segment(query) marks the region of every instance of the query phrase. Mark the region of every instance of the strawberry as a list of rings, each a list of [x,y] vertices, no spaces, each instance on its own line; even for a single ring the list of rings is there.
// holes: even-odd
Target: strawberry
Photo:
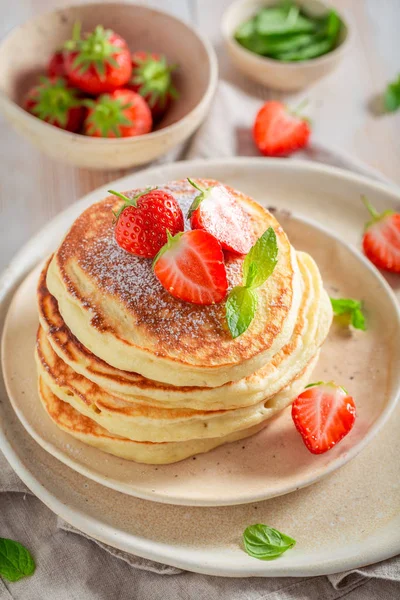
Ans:
[[[239,203],[229,192],[224,186],[220,185],[203,188],[192,180],[188,178],[189,183],[201,193],[195,197],[189,210],[188,216],[191,221],[191,225],[192,229],[202,229],[209,232],[220,242],[223,249],[241,255],[248,254],[252,245],[252,238],[249,225],[249,217]]]
[[[129,87],[144,97],[150,108],[152,113],[153,118],[156,122],[164,115],[172,99],[178,98],[178,93],[173,84],[171,74],[177,67],[176,65],[168,65],[166,58],[162,55],[143,51],[138,51],[132,54],[132,76],[130,82]]]
[[[292,406],[292,417],[295,425],[308,449],[314,454],[320,454],[329,450],[341,441],[350,431],[354,424],[356,416],[356,410],[353,398],[341,387],[332,382],[319,382],[308,386],[295,400]]]
[[[86,34],[82,40],[80,32],[80,24],[75,24],[73,36],[64,46],[64,59],[66,72],[71,85],[78,88],[91,95],[96,95],[114,91],[127,83],[131,77],[132,67],[129,49],[125,40],[111,30],[106,30],[99,24],[92,33]]]
[[[262,107],[257,114],[253,128],[253,136],[256,144],[261,153],[267,156],[286,156],[307,145],[311,131],[308,121],[298,116],[297,114],[289,112],[285,105],[277,101],[268,101]]]
[[[40,84],[30,89],[26,97],[24,105],[27,111],[41,119],[59,128],[73,132],[76,132],[80,130],[85,114],[85,110],[78,96],[78,92],[68,86],[66,81],[61,78],[55,78],[40,77]]]
[[[167,232],[168,240],[156,257],[153,263],[155,275],[166,290],[176,298],[184,301],[202,305],[209,305],[220,302],[226,297],[228,285],[222,248],[217,239],[208,232],[201,230],[191,230],[179,233],[173,237]]]
[[[395,273],[400,273],[400,214],[391,210],[387,210],[379,214],[364,196],[362,199],[371,216],[371,220],[366,224],[363,239],[363,247],[365,255],[379,268]]]
[[[109,190],[125,202],[115,215],[116,219],[115,236],[118,245],[130,253],[145,257],[152,258],[157,254],[167,241],[167,230],[174,235],[184,229],[184,219],[182,211],[174,196],[163,190],[149,188],[131,198],[117,192]]]
[[[50,78],[59,77],[66,77],[66,73],[65,68],[63,52],[61,51],[57,51],[52,55],[48,65],[47,71]]]
[[[141,96],[130,90],[126,89],[120,89],[110,94],[105,94],[101,96],[96,100],[86,100],[85,104],[89,109],[88,113],[84,126],[85,133],[93,137],[105,137],[109,138],[137,136],[151,132],[152,122],[151,112],[145,101]]]

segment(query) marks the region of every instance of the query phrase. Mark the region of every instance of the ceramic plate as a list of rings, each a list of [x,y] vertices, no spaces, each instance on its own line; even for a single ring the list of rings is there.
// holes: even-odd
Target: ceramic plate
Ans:
[[[397,310],[388,287],[360,256],[315,224],[324,223],[350,243],[357,243],[365,216],[359,200],[361,193],[367,193],[379,209],[395,206],[399,196],[389,188],[337,170],[303,163],[257,159],[232,159],[223,161],[182,163],[132,175],[113,184],[121,189],[165,181],[187,175],[215,177],[241,189],[267,205],[279,208],[279,217],[295,245],[310,252],[317,258],[331,295],[345,294],[365,298],[369,321],[369,333],[349,336],[335,327],[314,376],[333,377],[349,387],[359,404],[358,426],[323,464],[307,453],[291,430],[285,412],[257,437],[172,467],[136,467],[136,481],[123,481],[124,486],[142,487],[141,495],[169,502],[200,504],[251,502],[247,505],[213,508],[168,506],[137,499],[99,485],[68,468],[36,444],[22,428],[5,396],[0,408],[2,418],[1,447],[26,484],[56,512],[87,533],[124,550],[195,571],[224,575],[317,575],[384,559],[400,551],[399,479],[400,409],[394,410],[384,429],[356,459],[314,486],[283,497],[254,504],[254,499],[279,494],[311,482],[344,463],[371,438],[393,407],[398,375],[399,343]],[[101,469],[98,459],[83,458],[81,448],[68,449],[66,440],[61,444],[43,424],[46,414],[28,410],[18,394],[34,385],[28,350],[34,329],[32,279],[27,280],[14,299],[4,343],[12,351],[5,354],[9,385],[17,411],[37,437],[46,434],[46,444],[76,468],[89,469],[110,486],[120,485],[121,470]],[[57,244],[63,231],[85,205],[102,196],[105,190],[98,190],[58,217],[24,248],[2,280],[2,316],[19,279]],[[294,536],[298,541],[297,548],[274,563],[262,563],[244,555],[239,543],[244,526],[256,522],[266,522]],[[24,334],[15,318],[19,308],[24,311]],[[171,470],[177,483],[168,490]],[[198,491],[205,481],[209,489]]]

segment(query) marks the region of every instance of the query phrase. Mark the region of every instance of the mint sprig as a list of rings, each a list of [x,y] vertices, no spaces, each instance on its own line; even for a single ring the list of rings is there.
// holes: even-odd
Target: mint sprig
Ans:
[[[393,112],[397,111],[400,107],[400,74],[397,79],[387,85],[384,96],[384,101],[385,107],[387,112]]]
[[[363,307],[361,302],[350,298],[338,298],[340,299],[330,298],[334,314],[337,316],[343,316],[347,323],[350,324],[356,329],[364,331],[366,330],[366,320],[363,311]]]
[[[296,541],[292,538],[264,524],[255,524],[246,528],[243,535],[244,546],[247,553],[251,556],[260,560],[273,560],[279,557],[284,553],[295,545]]]
[[[29,551],[20,543],[10,539],[0,537],[0,576],[9,581],[14,582],[26,576],[32,575],[36,568],[34,560]]]
[[[246,331],[253,319],[257,309],[258,303],[257,288],[264,284],[275,268],[278,258],[278,246],[275,232],[273,228],[269,227],[253,246],[250,250],[245,259],[243,265],[243,285],[234,287],[229,294],[226,303],[226,315],[227,323],[233,339],[236,338]]]

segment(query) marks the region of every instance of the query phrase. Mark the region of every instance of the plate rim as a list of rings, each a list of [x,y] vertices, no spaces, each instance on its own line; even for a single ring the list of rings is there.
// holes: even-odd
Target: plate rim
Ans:
[[[148,501],[183,506],[200,507],[232,506],[260,502],[288,494],[311,485],[320,481],[342,467],[359,454],[376,436],[388,420],[400,399],[400,370],[397,376],[396,392],[391,397],[364,437],[348,451],[340,455],[321,473],[313,476],[300,483],[295,481],[288,487],[282,489],[276,494],[266,496],[264,492],[257,495],[245,495],[240,498],[230,499],[228,497],[216,503],[211,497],[198,501],[180,496],[166,496],[159,492],[149,492],[128,488],[116,479],[106,478],[70,457],[51,442],[37,435],[24,415],[17,407],[12,397],[10,379],[7,375],[6,362],[6,336],[8,329],[8,322],[11,317],[10,309],[20,288],[39,266],[37,264],[25,277],[14,293],[7,311],[1,336],[1,362],[2,376],[10,402],[24,428],[33,439],[45,450],[66,466],[76,471],[87,478],[118,492],[133,496]],[[393,311],[393,316],[398,318],[394,324],[400,334],[400,306],[392,289],[382,275],[358,249],[342,239],[326,227],[313,220],[293,213],[292,218],[308,226],[314,227],[339,244],[352,254],[380,284],[391,303]]]
[[[116,529],[105,525],[100,525],[103,535],[99,531],[99,521],[88,516],[76,508],[67,507],[32,476],[10,444],[4,431],[0,425],[0,448],[15,471],[32,491],[40,499],[54,512],[89,535],[123,550],[151,559],[196,572],[214,575],[245,577],[257,576],[261,577],[278,576],[288,576],[288,569],[291,576],[308,576],[324,575],[344,569],[349,569],[387,559],[397,554],[400,549],[400,538],[390,546],[378,543],[378,549],[369,544],[364,550],[363,558],[358,554],[346,558],[343,565],[343,557],[326,560],[316,566],[294,567],[282,559],[276,563],[263,563],[256,561],[237,572],[237,565],[227,569],[210,562],[201,564],[184,558],[177,560],[165,553],[173,547],[164,543],[150,542],[151,550],[147,547],[145,539],[129,534],[122,535],[122,541],[116,539]],[[95,192],[99,193],[111,184],[109,183],[94,190],[60,213],[33,236],[20,250],[15,256],[0,278],[0,308],[2,308],[10,292],[40,258],[37,253],[32,252],[27,261],[26,256],[46,230],[58,225],[58,220],[62,220],[84,203]],[[297,160],[274,159],[274,163],[283,168],[300,169],[322,173],[367,186],[389,196],[393,202],[399,203],[400,199],[399,191],[395,188],[362,175],[357,174],[335,167],[311,163],[307,161]],[[244,158],[236,157],[223,159],[180,161],[185,164],[200,167],[211,163],[216,168],[232,165],[237,166],[252,163],[261,163],[266,167],[265,158]],[[149,173],[161,167],[157,166],[115,180],[121,183],[139,173]],[[160,166],[168,169],[184,167],[180,164]],[[160,550],[155,551],[154,545]]]

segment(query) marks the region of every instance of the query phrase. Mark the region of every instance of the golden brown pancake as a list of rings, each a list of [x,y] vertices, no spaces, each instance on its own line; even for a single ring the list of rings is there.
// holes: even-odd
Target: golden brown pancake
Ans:
[[[277,394],[253,406],[228,410],[209,411],[180,408],[163,408],[151,406],[146,403],[127,402],[107,393],[101,388],[73,370],[59,358],[52,348],[42,328],[39,328],[36,355],[39,375],[54,394],[61,399],[71,404],[76,410],[91,418],[110,432],[137,441],[166,442],[219,437],[253,426],[270,418],[277,412],[289,404],[304,388],[317,360],[317,355],[310,362],[302,371],[297,373],[291,382]]]
[[[210,306],[198,306],[175,299],[160,284],[153,273],[150,260],[131,255],[117,245],[114,236],[113,211],[117,210],[121,202],[114,195],[88,208],[73,224],[54,256],[47,273],[47,285],[52,295],[56,298],[61,315],[67,326],[81,343],[97,356],[118,369],[136,372],[147,378],[179,386],[198,386],[213,387],[245,377],[260,368],[274,356],[292,335],[301,299],[301,280],[295,253],[280,225],[271,214],[247,196],[229,188],[248,215],[254,239],[260,237],[269,226],[273,227],[277,236],[279,250],[277,266],[269,279],[258,291],[259,303],[256,317],[247,331],[234,341],[226,325],[224,303]],[[162,186],[177,198],[185,214],[197,193],[187,181],[178,181]],[[231,257],[227,261],[227,273],[230,287],[241,283],[242,257]],[[205,187],[219,183],[211,180],[198,180]],[[126,194],[132,196],[136,190]]]
[[[128,401],[135,402],[144,402],[154,406],[167,407],[180,407],[210,410],[227,409],[251,405],[275,394],[289,383],[292,377],[307,364],[316,353],[328,333],[331,317],[331,307],[329,299],[323,289],[318,270],[313,260],[304,253],[298,253],[298,260],[303,280],[303,297],[294,331],[291,339],[270,362],[255,373],[237,382],[231,382],[215,388],[195,387],[180,387],[164,384],[147,379],[138,374],[115,369],[97,357],[80,343],[65,324],[59,312],[57,302],[49,292],[46,285],[47,264],[42,271],[38,287],[38,302],[40,322],[54,350],[62,360],[75,371],[101,387],[107,392]]]
[[[61,400],[51,392],[50,388],[39,377],[39,395],[44,409],[57,427],[84,443],[97,448],[103,451],[125,459],[148,464],[168,464],[177,462],[196,454],[207,452],[225,443],[236,441],[251,436],[264,427],[265,423],[261,423],[249,429],[239,431],[224,437],[209,439],[192,440],[187,442],[156,443],[148,442],[138,442],[114,435],[110,433],[91,419],[81,414],[68,403]]]

